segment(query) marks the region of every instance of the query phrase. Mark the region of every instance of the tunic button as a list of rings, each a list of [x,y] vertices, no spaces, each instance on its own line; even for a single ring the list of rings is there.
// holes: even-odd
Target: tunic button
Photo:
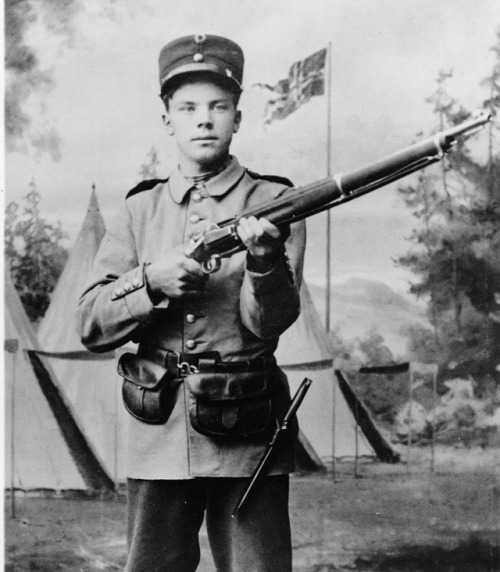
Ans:
[[[124,290],[127,292],[130,292],[132,288],[132,284],[129,282],[125,282],[124,286]]]
[[[202,199],[202,197],[200,193],[196,192],[192,194],[192,198],[194,202],[200,202]]]
[[[138,286],[139,288],[140,283],[139,279],[135,278],[134,278],[132,282],[132,286],[137,288]]]
[[[194,323],[196,320],[196,316],[192,314],[187,314],[186,317],[186,321],[189,323]]]
[[[124,294],[124,292],[123,288],[117,288],[115,291],[115,295],[118,296],[120,296]]]
[[[195,341],[193,340],[188,340],[186,343],[186,347],[189,349],[194,349],[196,346],[197,345]]]
[[[190,222],[194,224],[198,223],[200,221],[200,217],[198,215],[194,214],[189,217],[189,222]]]

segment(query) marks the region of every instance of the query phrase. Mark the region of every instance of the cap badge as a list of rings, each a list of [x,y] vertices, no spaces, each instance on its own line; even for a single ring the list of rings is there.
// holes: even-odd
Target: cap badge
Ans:
[[[226,68],[226,74],[228,77],[232,77],[233,75],[232,71],[228,68]]]
[[[194,62],[199,63],[204,62],[205,60],[203,53],[203,44],[205,43],[206,39],[206,35],[204,34],[195,34],[194,39],[195,43],[198,44],[198,50],[199,50],[195,55],[194,53],[193,60]]]

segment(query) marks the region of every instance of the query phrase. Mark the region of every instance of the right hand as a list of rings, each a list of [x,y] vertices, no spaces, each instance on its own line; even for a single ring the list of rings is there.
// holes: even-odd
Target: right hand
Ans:
[[[155,297],[163,295],[169,298],[174,298],[181,299],[202,294],[209,275],[204,273],[200,264],[194,260],[186,257],[185,252],[185,245],[180,245],[170,250],[162,260],[154,262],[146,267],[146,280],[150,293]]]

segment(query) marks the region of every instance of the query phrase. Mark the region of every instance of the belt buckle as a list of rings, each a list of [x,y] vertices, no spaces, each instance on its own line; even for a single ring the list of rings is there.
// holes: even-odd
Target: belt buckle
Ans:
[[[194,373],[200,372],[196,366],[192,365],[185,361],[181,361],[181,354],[178,352],[172,352],[176,359],[177,375],[188,375]]]

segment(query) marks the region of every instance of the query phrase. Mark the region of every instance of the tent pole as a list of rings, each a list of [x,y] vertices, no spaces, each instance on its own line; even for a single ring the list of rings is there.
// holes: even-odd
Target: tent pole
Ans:
[[[16,519],[15,494],[15,398],[17,381],[16,383],[17,352],[19,347],[19,341],[16,339],[10,339],[4,341],[4,350],[12,354],[12,381],[11,404],[11,448],[10,452],[11,458],[10,493],[11,499],[11,518]]]
[[[431,429],[432,433],[431,446],[431,472],[433,473],[435,469],[435,414],[437,398],[437,369],[433,373],[433,407],[431,421]]]
[[[11,412],[11,433],[12,437],[11,444],[11,518],[16,519],[15,494],[15,441],[14,434],[15,428],[15,392],[17,383],[16,382],[16,359],[17,353],[12,353],[13,374]]]
[[[335,459],[336,451],[335,443],[336,435],[335,427],[336,421],[336,392],[337,380],[335,376],[333,376],[332,406],[332,479],[335,480],[336,474],[336,463]]]
[[[358,407],[358,400],[356,400],[355,405],[355,455],[354,474],[354,478],[358,478],[358,467],[359,445],[359,425],[358,420],[359,416]],[[355,378],[355,391],[357,396],[359,394],[358,385],[357,383],[360,376],[356,375]]]
[[[410,364],[409,373],[409,396],[408,419],[408,426],[407,457],[407,473],[411,472],[410,471],[411,453],[412,439],[412,407],[413,393],[412,389],[413,383],[412,377],[413,377],[412,373],[413,371]]]
[[[117,390],[115,388],[115,396],[114,405],[115,409],[114,414],[114,474],[115,490],[118,491],[118,447],[119,425],[119,395]],[[116,353],[115,356],[116,359]]]

